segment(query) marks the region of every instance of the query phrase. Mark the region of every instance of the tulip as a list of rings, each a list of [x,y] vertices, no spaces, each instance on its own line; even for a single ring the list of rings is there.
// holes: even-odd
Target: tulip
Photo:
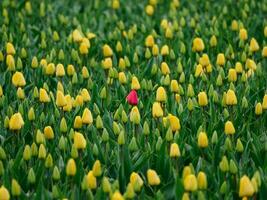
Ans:
[[[125,84],[127,81],[127,79],[124,72],[120,72],[118,75],[119,82],[122,84]]]
[[[145,44],[146,47],[152,47],[154,44],[154,37],[151,35],[150,35],[146,37]]]
[[[75,160],[71,158],[71,159],[68,160],[66,168],[66,174],[69,176],[75,176],[76,172],[76,165]]]
[[[249,197],[253,195],[255,191],[253,185],[250,180],[245,174],[240,180],[239,189],[239,197]]]
[[[190,191],[192,192],[197,190],[198,186],[197,179],[195,175],[191,174],[187,175],[184,179],[184,188],[186,191]]]
[[[113,51],[109,45],[107,44],[105,44],[102,49],[104,57],[111,57],[113,55]]]
[[[250,42],[250,47],[249,47],[251,52],[255,52],[259,50],[259,45],[256,39],[254,38],[252,38]]]
[[[147,176],[148,184],[152,186],[155,186],[160,184],[160,179],[156,171],[151,169],[148,169],[147,172]]]
[[[166,62],[162,62],[161,65],[161,71],[163,75],[165,75],[170,74],[170,70],[168,64]]]
[[[56,68],[54,63],[49,63],[45,68],[45,74],[49,75],[53,75],[55,72]]]
[[[95,176],[93,175],[93,171],[89,171],[89,173],[87,175],[87,179],[89,188],[92,189],[96,189],[97,185],[97,181]]]
[[[132,172],[130,176],[130,183],[134,186],[134,190],[138,192],[140,191],[143,185],[143,181],[141,177],[140,177],[138,173],[134,172]]]
[[[12,84],[17,87],[22,87],[26,85],[26,82],[22,73],[20,72],[15,72],[12,77]]]
[[[16,196],[16,197],[20,196],[21,192],[21,188],[18,182],[14,179],[12,179],[11,188],[11,192],[12,196]]]
[[[87,108],[85,108],[83,112],[82,119],[82,123],[85,124],[92,124],[93,123],[93,119],[91,111]]]
[[[204,107],[202,106],[207,106],[208,104],[208,100],[206,92],[200,92],[198,95],[198,102],[199,106]]]
[[[193,40],[193,45],[192,50],[196,52],[200,52],[204,50],[205,46],[203,40],[200,38],[198,37]]]
[[[256,104],[255,111],[256,116],[257,115],[261,115],[262,113],[262,104],[260,102]]]
[[[108,58],[106,58],[102,61],[102,65],[103,69],[111,69],[113,65],[112,60],[109,56]]]
[[[85,149],[86,147],[86,140],[83,135],[84,134],[78,133],[80,132],[75,132],[74,135],[74,145],[77,150],[81,149]]]
[[[53,139],[54,137],[54,132],[51,126],[46,126],[44,129],[44,135],[46,139]]]
[[[154,13],[154,7],[151,5],[147,5],[145,9],[147,15],[152,16]]]
[[[207,189],[207,178],[205,173],[201,171],[200,171],[197,176],[197,184],[199,189]]]
[[[11,55],[7,55],[6,60],[6,65],[8,66],[8,70],[11,71],[15,71],[15,61],[13,56]]]
[[[166,102],[167,98],[166,92],[164,88],[165,87],[160,86],[157,90],[156,95],[156,101],[161,102]]]
[[[265,46],[264,48],[263,46],[262,53],[262,57],[266,58],[267,56],[267,46]]]
[[[226,105],[236,105],[237,103],[237,98],[234,91],[230,89],[229,89],[226,94],[226,98],[225,101]]]
[[[67,102],[64,95],[62,91],[57,91],[56,98],[56,105],[59,107],[63,107],[67,105]]]
[[[95,177],[99,177],[102,173],[101,164],[99,160],[96,160],[94,164],[92,169],[93,173],[93,174]]]
[[[24,121],[20,113],[19,112],[14,114],[13,114],[10,119],[9,122],[9,129],[12,130],[20,130],[24,125]]]
[[[161,55],[164,56],[169,55],[169,49],[168,45],[164,45],[161,49]]]
[[[6,53],[9,54],[14,55],[16,52],[14,47],[12,43],[8,42],[6,45]]]
[[[266,110],[267,108],[267,94],[265,94],[263,98],[262,105],[262,109]]]
[[[112,194],[111,199],[112,200],[124,200],[124,198],[119,191],[116,191]]]
[[[45,103],[50,102],[50,97],[48,95],[46,90],[42,88],[40,88],[39,95],[39,101]]]
[[[239,36],[240,40],[247,40],[248,36],[247,35],[247,30],[243,28],[241,28],[239,32]]]
[[[237,79],[237,73],[235,69],[229,69],[228,74],[228,80],[231,82],[235,82]]]
[[[233,123],[231,121],[227,121],[225,124],[225,129],[224,130],[225,134],[230,135],[234,134],[235,133],[235,129]]]
[[[83,38],[81,32],[77,29],[75,29],[72,33],[72,37],[74,42],[81,42]]]
[[[0,188],[0,200],[9,200],[10,198],[10,196],[9,191],[5,188],[6,187],[2,185]]]
[[[168,118],[170,123],[171,129],[173,132],[178,131],[179,131],[181,127],[180,126],[180,122],[179,118],[173,115],[169,114]]]
[[[135,106],[134,106],[131,111],[130,116],[130,121],[134,123],[135,124],[140,124],[140,114],[138,108]]]
[[[137,77],[135,76],[132,77],[131,88],[133,90],[139,90],[140,89],[140,85]]]
[[[163,111],[161,107],[160,103],[156,102],[154,104],[153,102],[152,112],[152,116],[155,118],[163,117]]]
[[[217,56],[216,64],[222,66],[225,64],[225,57],[223,53],[219,53]]]
[[[205,132],[200,132],[198,136],[198,145],[199,147],[204,148],[208,147],[208,138]]]
[[[173,158],[180,157],[181,153],[180,155],[180,150],[178,144],[176,143],[172,143],[170,149],[170,157]]]
[[[138,103],[138,99],[137,92],[134,90],[132,90],[128,95],[126,98],[128,103],[131,105],[137,105]]]
[[[57,64],[56,69],[56,76],[61,77],[65,76],[65,70],[63,65],[61,64]]]

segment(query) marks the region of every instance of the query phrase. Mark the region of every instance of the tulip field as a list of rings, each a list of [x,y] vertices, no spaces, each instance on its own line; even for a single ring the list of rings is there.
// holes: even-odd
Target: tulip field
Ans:
[[[223,0],[219,1],[183,0],[9,0],[0,0],[0,200],[21,199],[31,199],[42,200],[50,199],[71,200],[86,199],[107,200],[124,200],[128,199],[143,200],[189,200],[222,199],[263,200],[267,199],[267,0]]]

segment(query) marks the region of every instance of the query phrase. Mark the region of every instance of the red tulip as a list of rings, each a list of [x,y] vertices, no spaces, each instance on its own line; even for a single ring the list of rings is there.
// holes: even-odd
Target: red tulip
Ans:
[[[134,90],[132,90],[128,95],[126,98],[128,103],[131,105],[137,105],[138,103],[138,99],[137,92]]]

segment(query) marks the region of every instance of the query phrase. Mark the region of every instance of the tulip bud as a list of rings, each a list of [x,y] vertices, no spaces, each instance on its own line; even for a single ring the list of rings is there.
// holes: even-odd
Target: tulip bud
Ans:
[[[131,111],[130,116],[130,121],[134,123],[135,124],[140,124],[140,114],[138,108],[135,106],[134,106]]]
[[[109,181],[107,177],[103,177],[102,182],[102,187],[104,192],[107,193],[111,191],[111,186]]]
[[[200,148],[204,148],[208,147],[208,138],[205,132],[200,132],[198,136],[198,145]]]
[[[239,138],[237,139],[236,148],[237,152],[243,152],[244,148],[242,143],[240,139]]]
[[[3,200],[9,200],[10,198],[10,196],[9,191],[5,188],[6,187],[2,185],[0,188],[0,199]]]
[[[174,143],[172,143],[170,149],[170,156],[171,158],[175,158],[180,157],[181,154],[180,151],[178,144]]]
[[[45,146],[42,144],[39,146],[38,157],[40,159],[45,159],[46,158],[46,154],[47,154]]]
[[[230,135],[234,134],[235,132],[235,128],[232,122],[231,121],[227,121],[225,124],[225,129],[224,130],[225,134]]]
[[[125,135],[124,131],[121,131],[118,137],[118,144],[120,145],[124,145],[125,143],[125,136],[123,135]]]
[[[23,158],[26,162],[27,161],[31,159],[31,153],[32,155],[31,150],[31,149],[29,145],[26,145],[24,148],[23,154]]]
[[[223,156],[223,157],[220,163],[219,162],[219,166],[221,170],[221,171],[225,172],[229,171],[229,165],[228,160],[226,156]]]
[[[160,103],[156,102],[154,104],[153,102],[152,111],[152,115],[154,118],[158,118],[163,116],[163,111],[161,107]]]
[[[67,176],[75,176],[76,172],[76,165],[75,160],[71,158],[71,159],[68,160],[66,168],[66,172]]]
[[[245,174],[240,180],[239,189],[239,197],[249,197],[253,195],[255,191],[253,185],[250,180]]]
[[[47,168],[51,168],[53,165],[53,159],[51,154],[48,154],[48,155],[45,161],[45,167]]]
[[[81,149],[85,149],[86,147],[86,140],[83,135],[84,134],[78,133],[80,132],[75,132],[74,135],[74,146],[77,150]]]
[[[200,92],[198,95],[198,102],[199,106],[204,107],[202,106],[207,106],[208,104],[208,99],[206,93],[207,92]]]
[[[205,173],[201,171],[200,171],[197,176],[197,184],[199,189],[207,189],[207,178]]]
[[[11,192],[12,196],[17,196],[17,197],[21,195],[21,188],[18,182],[14,179],[12,179],[11,188]]]
[[[92,189],[96,189],[97,185],[97,181],[95,175],[94,177],[93,171],[89,171],[89,173],[87,175],[87,179],[89,188]]]
[[[52,176],[53,180],[58,181],[56,180],[60,180],[60,172],[57,166],[55,166],[53,170]]]
[[[100,176],[102,173],[101,164],[99,160],[96,160],[93,166],[92,172],[93,170],[93,175],[96,177]]]
[[[27,179],[30,184],[34,184],[36,180],[35,172],[34,172],[33,168],[30,168]]]
[[[198,186],[198,184],[196,176],[192,174],[187,175],[184,179],[184,188],[186,191],[190,191],[192,192],[197,190]]]
[[[194,39],[193,42],[192,50],[195,52],[199,52],[203,51],[205,47],[204,43],[202,39],[197,37],[197,38]]]
[[[230,165],[229,169],[230,167],[230,171],[232,174],[236,174],[238,170],[235,162],[231,159],[230,161]]]
[[[160,179],[156,171],[151,169],[148,169],[147,172],[147,176],[148,184],[152,186],[157,185],[161,184],[160,183]]]
[[[262,114],[262,104],[260,102],[256,104],[255,110],[255,114],[259,116],[260,115]]]

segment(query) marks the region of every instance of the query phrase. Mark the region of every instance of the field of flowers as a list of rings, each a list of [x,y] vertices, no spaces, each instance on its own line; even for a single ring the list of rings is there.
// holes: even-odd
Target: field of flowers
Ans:
[[[134,199],[180,199],[184,200],[195,199],[199,200],[210,199],[266,199],[267,195],[267,0],[207,0],[43,0],[0,0],[0,200],[19,199],[109,199],[113,200]]]

